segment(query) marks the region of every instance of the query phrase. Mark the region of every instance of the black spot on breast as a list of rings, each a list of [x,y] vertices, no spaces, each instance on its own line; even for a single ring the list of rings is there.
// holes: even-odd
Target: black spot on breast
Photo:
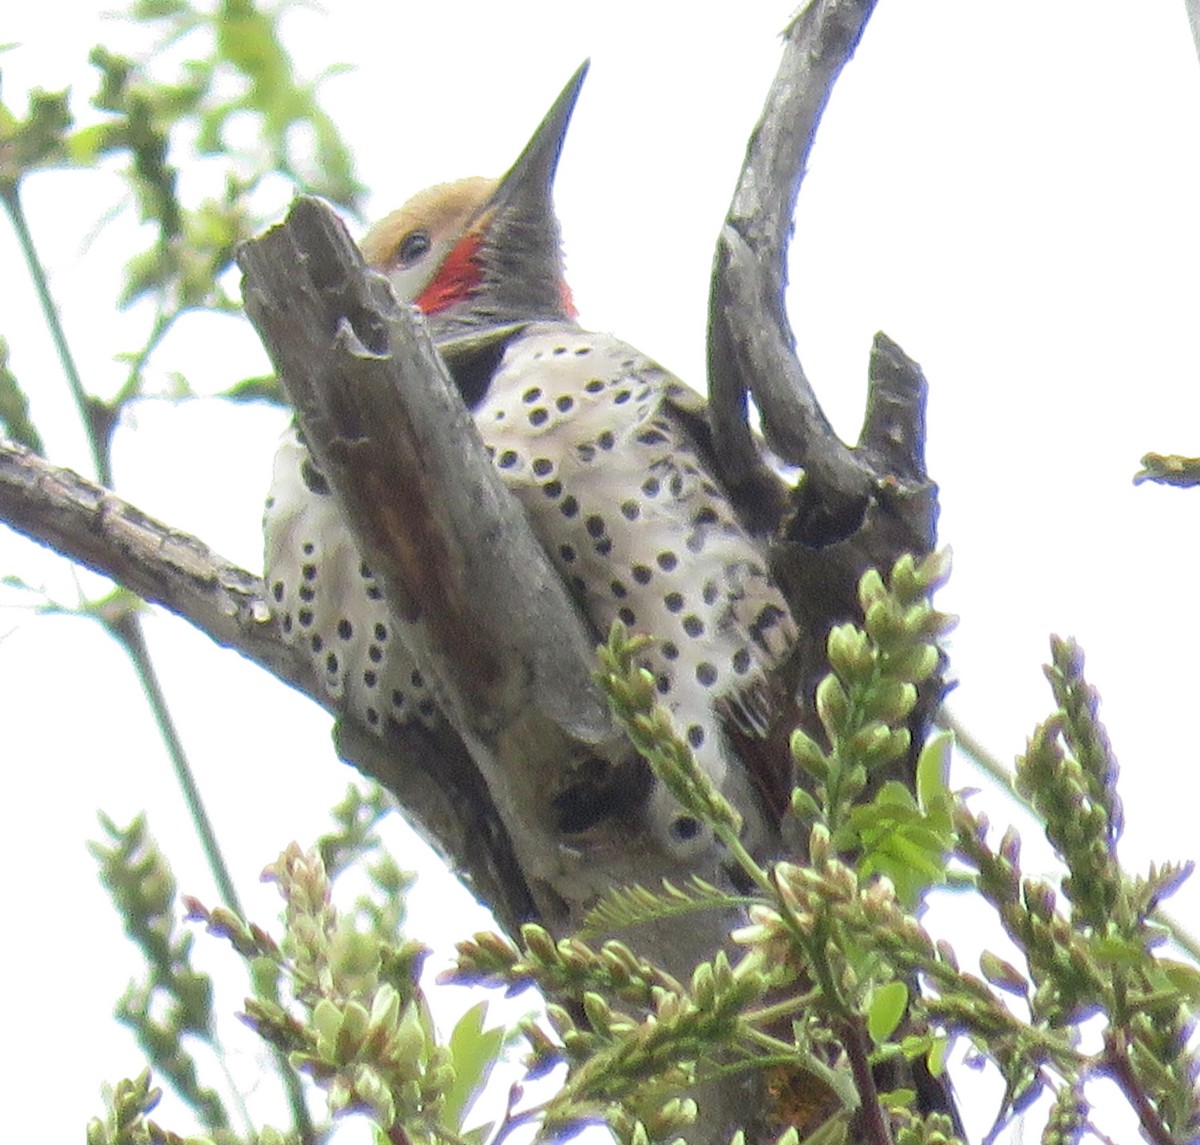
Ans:
[[[605,536],[595,542],[594,549],[596,553],[602,556],[607,556],[611,551],[614,543],[610,537]]]
[[[377,726],[379,722],[379,715],[376,709],[372,708],[368,708],[366,711],[367,722],[372,726]]]
[[[308,584],[300,586],[298,594],[301,600],[306,603],[312,603],[315,598],[315,590]]]
[[[739,649],[733,654],[732,661],[732,666],[735,673],[739,675],[743,675],[749,671],[751,664],[751,656],[749,650],[744,647]]]
[[[506,450],[500,454],[496,462],[499,468],[506,469],[512,468],[516,465],[518,458],[516,453],[512,450]]]
[[[648,584],[652,577],[652,570],[647,566],[641,564],[632,566],[632,575],[636,583],[643,585]]]
[[[381,643],[387,640],[388,636],[388,631],[386,627],[383,623],[377,622],[374,627],[373,633],[375,640]]]
[[[559,506],[560,511],[564,517],[571,518],[577,516],[579,512],[579,508],[577,500],[572,496],[568,495],[562,501]]]
[[[289,613],[285,613],[282,619],[281,626],[285,635],[291,633],[293,629],[293,616]]]
[[[567,412],[571,410],[575,404],[573,398],[568,395],[560,395],[555,401],[556,408],[562,412]]]
[[[576,550],[570,545],[564,543],[559,546],[559,553],[562,560],[566,563],[573,563],[577,558]]]
[[[633,610],[627,607],[622,607],[618,612],[618,617],[626,627],[631,629],[636,626],[636,615]]]
[[[302,567],[302,576],[307,581],[312,581],[316,579],[317,575],[317,568],[315,564],[311,563],[305,563]]]
[[[672,552],[667,550],[661,552],[657,555],[656,560],[660,568],[665,571],[671,571],[678,565],[678,557]]]
[[[284,597],[285,587],[282,581],[275,581],[272,586],[271,592],[273,598],[277,603],[281,603]]]
[[[678,658],[679,654],[679,648],[674,642],[666,641],[661,646],[660,650],[664,658],[670,660],[674,660]]]
[[[535,476],[542,477],[547,475],[553,471],[553,462],[546,458],[537,458],[532,461],[531,469]]]
[[[692,816],[685,814],[680,814],[671,822],[670,831],[676,840],[682,843],[687,842],[697,837],[701,830],[701,823]]]
[[[632,393],[629,389],[625,388],[617,391],[613,398],[614,404],[619,405],[627,403],[632,398]]]
[[[543,425],[549,419],[549,413],[544,407],[537,407],[530,411],[528,418],[529,422],[535,427]]]
[[[543,486],[543,491],[546,496],[551,499],[557,499],[562,493],[563,488],[561,482],[557,480],[553,480],[546,482]]]
[[[326,655],[326,670],[331,675],[336,675],[339,669],[339,663],[337,655],[331,652]]]
[[[613,579],[610,583],[610,590],[615,599],[625,599],[628,595],[628,590],[621,581]]]
[[[768,604],[762,608],[750,627],[751,634],[757,643],[765,646],[765,633],[772,628],[786,617],[786,613],[776,605]]]
[[[315,544],[310,541],[308,542],[304,542],[302,546],[302,552],[306,555],[312,555],[315,551]]]
[[[522,400],[527,404],[532,404],[542,397],[543,391],[538,387],[531,387],[522,394]]]
[[[705,582],[702,592],[702,598],[706,604],[712,605],[717,599],[719,591],[715,581],[710,579]]]
[[[337,628],[338,635],[342,640],[347,641],[351,639],[353,635],[353,626],[350,620],[343,618],[338,621]]]
[[[576,454],[581,462],[589,463],[594,459],[596,451],[594,446],[590,444],[584,443],[576,446]]]
[[[381,648],[375,644],[371,644],[368,648],[368,659],[373,663],[378,664],[382,662],[383,658],[383,653]]]
[[[715,684],[718,677],[718,673],[716,667],[710,663],[706,662],[701,662],[696,668],[696,676],[698,683],[705,687],[710,687]]]
[[[662,443],[667,441],[667,437],[659,431],[653,428],[640,432],[637,436],[637,441],[642,444],[649,445]]]
[[[424,687],[424,681],[422,673],[418,670],[414,669],[410,676],[411,683],[414,688],[420,689]]]
[[[652,498],[658,495],[660,488],[660,483],[658,479],[654,477],[647,477],[642,484],[642,492],[648,497]]]
[[[371,688],[376,688],[378,680],[377,674],[374,670],[368,669],[363,672],[363,682],[366,687]]]
[[[704,728],[700,725],[693,724],[688,727],[687,732],[687,739],[689,744],[693,749],[697,749],[703,745],[706,738],[706,734]]]
[[[599,379],[592,379],[587,382],[584,387],[586,392],[593,394],[601,392],[604,388],[604,382]]]
[[[301,477],[309,491],[316,495],[327,496],[331,494],[331,489],[326,479],[310,458],[306,458],[301,465]]]
[[[297,614],[297,620],[302,627],[311,627],[314,618],[312,610],[307,608],[301,608]]]
[[[601,517],[597,515],[590,515],[586,518],[585,525],[588,534],[594,538],[598,538],[604,534],[605,530],[605,523]]]
[[[662,695],[666,695],[670,693],[671,689],[671,680],[669,676],[664,673],[657,677],[655,685],[658,692]]]
[[[610,450],[614,447],[615,441],[614,434],[608,430],[604,430],[598,435],[597,442],[601,449],[606,451]]]
[[[682,625],[685,632],[689,637],[696,638],[704,634],[704,625],[700,618],[694,614],[689,614],[683,618]]]
[[[641,511],[638,503],[633,500],[626,500],[621,504],[620,509],[623,516],[628,520],[632,521],[638,519]]]
[[[394,690],[392,693],[391,700],[392,704],[395,709],[400,709],[404,707],[405,703],[405,696],[403,692],[399,690]]]
[[[684,604],[684,599],[681,593],[672,591],[666,594],[664,598],[664,603],[669,612],[676,613],[682,611]]]

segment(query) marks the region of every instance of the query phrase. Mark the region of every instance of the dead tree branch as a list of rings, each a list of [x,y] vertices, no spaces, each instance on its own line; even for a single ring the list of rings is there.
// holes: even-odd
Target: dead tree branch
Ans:
[[[799,189],[818,125],[836,80],[858,44],[875,0],[827,0],[809,5],[788,28],[782,60],[754,133],[715,253],[709,320],[709,413],[717,458],[743,509],[762,531],[774,537],[772,561],[801,629],[813,637],[800,652],[795,685],[807,697],[826,670],[822,637],[833,625],[857,616],[856,585],[867,567],[889,567],[900,554],[931,552],[936,538],[937,491],[924,466],[926,384],[918,366],[882,333],[876,336],[869,363],[867,407],[857,444],[849,447],[834,434],[798,358],[785,306],[788,242]],[[793,490],[778,478],[747,418],[751,396],[760,411],[766,442],[778,457],[803,468],[803,477]],[[936,685],[925,699],[919,718],[923,723],[942,694]]]
[[[662,853],[635,811],[647,792],[644,766],[612,728],[607,708],[593,681],[596,634],[588,631],[516,500],[503,484],[439,352],[414,309],[398,303],[384,279],[368,270],[336,214],[315,199],[299,199],[285,222],[241,251],[247,310],[263,338],[297,410],[306,441],[351,522],[360,551],[380,582],[395,614],[409,621],[403,637],[421,668],[445,687],[446,709],[508,830],[543,922],[559,933],[575,928],[599,895],[611,885],[683,874],[675,858]],[[699,953],[692,926],[685,942],[677,933],[649,943],[653,956],[678,969]],[[715,923],[703,942],[713,950],[723,929]]]
[[[217,555],[200,540],[163,524],[112,493],[69,470],[57,467],[22,446],[0,439],[0,519],[34,540],[111,579],[144,599],[173,611],[219,645],[238,652],[321,705],[326,701],[307,660],[283,641],[269,610],[262,579]],[[417,828],[455,871],[495,913],[509,934],[537,913],[510,845],[482,784],[464,764],[461,744],[433,742],[416,732],[402,733],[393,728],[386,740],[343,719],[337,742],[341,756],[394,793]]]

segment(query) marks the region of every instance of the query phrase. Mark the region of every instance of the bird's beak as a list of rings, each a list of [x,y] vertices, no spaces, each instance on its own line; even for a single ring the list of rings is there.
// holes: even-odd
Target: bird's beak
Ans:
[[[585,61],[568,82],[514,164],[499,182],[481,211],[481,215],[498,208],[510,210],[516,207],[520,214],[551,211],[551,190],[559,158],[574,107],[591,61]]]

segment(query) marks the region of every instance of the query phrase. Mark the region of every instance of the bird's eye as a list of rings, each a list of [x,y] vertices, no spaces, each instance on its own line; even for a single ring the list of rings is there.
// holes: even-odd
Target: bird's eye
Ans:
[[[400,264],[405,267],[412,266],[426,254],[431,249],[431,242],[428,232],[420,229],[406,234],[398,246],[398,255]]]

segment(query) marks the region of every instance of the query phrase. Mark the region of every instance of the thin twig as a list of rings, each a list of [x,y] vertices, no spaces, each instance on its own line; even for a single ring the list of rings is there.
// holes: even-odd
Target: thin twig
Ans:
[[[1134,1108],[1145,1134],[1156,1145],[1177,1145],[1176,1139],[1162,1120],[1133,1069],[1128,1054],[1123,1032],[1111,1029],[1106,1035],[1103,1062],[1106,1070]]]
[[[95,433],[93,404],[85,390],[55,304],[50,294],[48,278],[37,251],[20,198],[19,183],[13,182],[0,189],[0,195],[21,248],[69,389],[80,419],[86,431],[97,479],[101,485],[111,485],[110,466],[106,441]]]
[[[870,1045],[863,1018],[854,1013],[842,1025],[840,1041],[845,1049],[861,1102],[861,1128],[865,1134],[864,1145],[868,1142],[872,1145],[893,1145],[893,1137],[881,1104],[870,1062]]]
[[[213,830],[192,769],[155,672],[138,614],[128,611],[109,629],[128,652],[154,719],[211,872],[226,905],[240,915],[241,911],[233,880]],[[90,396],[85,389],[56,306],[21,203],[18,182],[11,183],[0,194],[20,244],[73,401],[88,440],[98,480],[104,487],[112,484],[111,453],[111,427],[115,423],[114,412]],[[300,1080],[281,1051],[274,1055],[288,1098],[296,1130],[303,1142],[315,1141],[315,1131],[307,1109]],[[162,335],[158,323],[151,341]]]

